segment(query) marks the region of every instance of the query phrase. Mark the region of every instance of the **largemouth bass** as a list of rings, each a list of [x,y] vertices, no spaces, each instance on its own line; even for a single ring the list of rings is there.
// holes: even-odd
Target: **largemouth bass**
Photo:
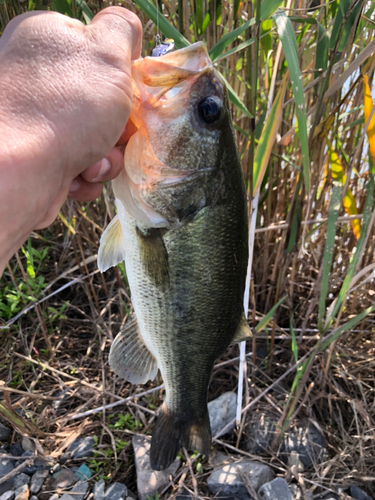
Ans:
[[[243,298],[248,255],[247,236],[248,227],[245,189],[231,121],[226,87],[213,67],[204,43],[197,43],[188,47],[156,58],[148,57],[134,62],[132,70],[134,97],[130,118],[137,130],[126,145],[124,168],[113,184],[118,213],[103,234],[97,263],[101,272],[124,260],[136,317],[117,335],[111,347],[109,362],[115,373],[133,383],[142,383],[154,379],[159,368],[165,384],[165,398],[153,431],[151,445],[151,465],[156,470],[165,469],[172,463],[181,447],[208,455],[212,443],[207,404],[207,391],[214,362],[229,345],[251,336],[243,311]]]

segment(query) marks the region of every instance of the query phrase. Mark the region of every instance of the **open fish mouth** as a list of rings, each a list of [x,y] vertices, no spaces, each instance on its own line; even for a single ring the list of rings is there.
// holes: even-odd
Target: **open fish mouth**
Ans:
[[[173,151],[174,145],[176,123],[181,121],[189,112],[192,89],[197,79],[206,73],[214,70],[205,45],[201,41],[185,48],[157,57],[147,57],[134,62],[132,68],[133,94],[133,105],[129,120],[134,124],[136,131],[130,138],[125,150],[124,168],[120,175],[113,183],[115,195],[121,202],[130,215],[147,227],[171,227],[171,222],[147,201],[147,195],[158,187],[169,186],[188,181],[196,172],[188,165],[171,166],[165,158],[167,149]],[[158,140],[150,136],[150,129],[160,131]]]

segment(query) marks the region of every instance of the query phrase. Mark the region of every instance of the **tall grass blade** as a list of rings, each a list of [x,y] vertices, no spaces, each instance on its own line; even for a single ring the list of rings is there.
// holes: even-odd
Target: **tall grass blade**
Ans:
[[[148,0],[134,0],[135,4],[139,6],[142,11],[152,20],[155,25],[159,24],[158,25],[161,32],[166,38],[172,38],[174,41],[177,49],[185,47],[190,45],[187,39],[175,28],[168,21],[163,15],[158,14],[157,8]]]
[[[70,3],[66,0],[53,0],[53,7],[56,12],[66,15],[70,17],[74,17],[72,9]]]
[[[253,187],[254,194],[258,193],[264,176],[276,137],[281,122],[282,114],[282,109],[287,83],[287,75],[285,73],[282,84],[277,94],[268,117],[262,131],[259,141],[254,160],[253,179],[254,189]]]
[[[209,52],[210,57],[212,61],[215,61],[224,51],[229,45],[233,42],[245,31],[251,26],[255,25],[255,19],[253,18],[248,21],[238,28],[223,36],[220,41],[215,44]]]
[[[203,18],[203,4],[202,0],[195,0],[195,8],[196,20],[197,32],[199,35],[202,34]]]
[[[328,148],[328,155],[331,171],[332,179],[336,180],[341,183],[342,186],[345,186],[347,177],[344,171],[343,167],[339,158],[336,152],[333,148],[331,141],[326,136],[326,140]],[[358,212],[356,204],[355,199],[349,186],[345,195],[343,199],[343,205],[345,210],[348,215],[357,215]],[[359,219],[355,219],[350,221],[354,235],[357,240],[359,239],[361,231],[361,224]]]
[[[280,38],[289,70],[294,98],[296,106],[296,114],[298,122],[298,127],[302,156],[302,161],[305,185],[308,192],[310,188],[309,171],[309,156],[307,130],[307,120],[304,94],[302,82],[302,77],[299,66],[298,53],[297,44],[292,24],[289,18],[283,13],[278,12],[271,18],[273,19]]]
[[[271,320],[278,307],[283,303],[287,296],[285,296],[279,300],[270,310],[259,322],[256,326],[255,328],[255,332],[257,333],[264,329],[268,324]]]
[[[261,4],[261,8],[260,17],[261,21],[264,21],[274,13],[282,3],[284,1],[282,0],[263,0]]]
[[[227,88],[229,99],[233,104],[249,118],[250,118],[254,117],[252,115],[246,106],[222,74],[221,75],[221,76]]]
[[[364,121],[366,124],[370,117],[373,107],[373,102],[370,88],[368,82],[368,76],[364,74],[363,78],[364,94]],[[371,158],[373,165],[375,165],[375,112],[371,119],[367,129],[367,135],[369,143],[369,150]]]
[[[353,328],[360,322],[370,314],[375,311],[375,306],[370,306],[362,312],[357,315],[346,323],[332,332],[332,333],[327,336],[328,338],[321,343],[319,347],[319,351],[323,351],[328,348],[331,344],[339,338],[341,334]]]
[[[327,319],[327,325],[331,324],[338,312],[347,294],[358,264],[358,261],[361,255],[368,233],[371,228],[369,226],[372,216],[374,201],[374,175],[370,173],[370,179],[367,186],[367,193],[365,205],[363,212],[363,218],[361,235],[357,244],[354,255],[351,261],[346,275],[338,296],[334,303],[334,306]]]
[[[327,234],[323,258],[322,272],[319,302],[318,323],[318,328],[321,334],[324,330],[324,323],[326,307],[326,299],[328,294],[329,278],[332,264],[336,231],[336,223],[340,209],[341,201],[342,187],[340,182],[334,180],[333,183],[332,195],[329,208],[328,221]]]
[[[84,18],[87,25],[90,24],[90,23],[94,16],[93,12],[91,10],[87,4],[85,0],[75,0],[76,4],[79,6],[82,11],[82,14]]]

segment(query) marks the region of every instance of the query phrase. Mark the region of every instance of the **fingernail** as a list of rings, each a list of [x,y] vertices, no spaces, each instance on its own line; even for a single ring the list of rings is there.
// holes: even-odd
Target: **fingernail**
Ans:
[[[93,182],[95,182],[101,179],[104,175],[108,173],[111,168],[111,165],[108,159],[107,158],[103,158],[100,163],[101,163],[100,169],[98,174],[93,180]]]
[[[73,193],[77,191],[80,187],[80,183],[77,179],[73,179],[70,186],[69,191],[69,193]]]

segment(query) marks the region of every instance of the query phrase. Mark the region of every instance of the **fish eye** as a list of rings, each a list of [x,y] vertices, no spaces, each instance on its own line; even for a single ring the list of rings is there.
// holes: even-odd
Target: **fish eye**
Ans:
[[[221,101],[218,97],[214,96],[210,96],[199,102],[198,107],[198,112],[201,119],[207,124],[211,124],[215,122],[220,118],[221,114]]]

